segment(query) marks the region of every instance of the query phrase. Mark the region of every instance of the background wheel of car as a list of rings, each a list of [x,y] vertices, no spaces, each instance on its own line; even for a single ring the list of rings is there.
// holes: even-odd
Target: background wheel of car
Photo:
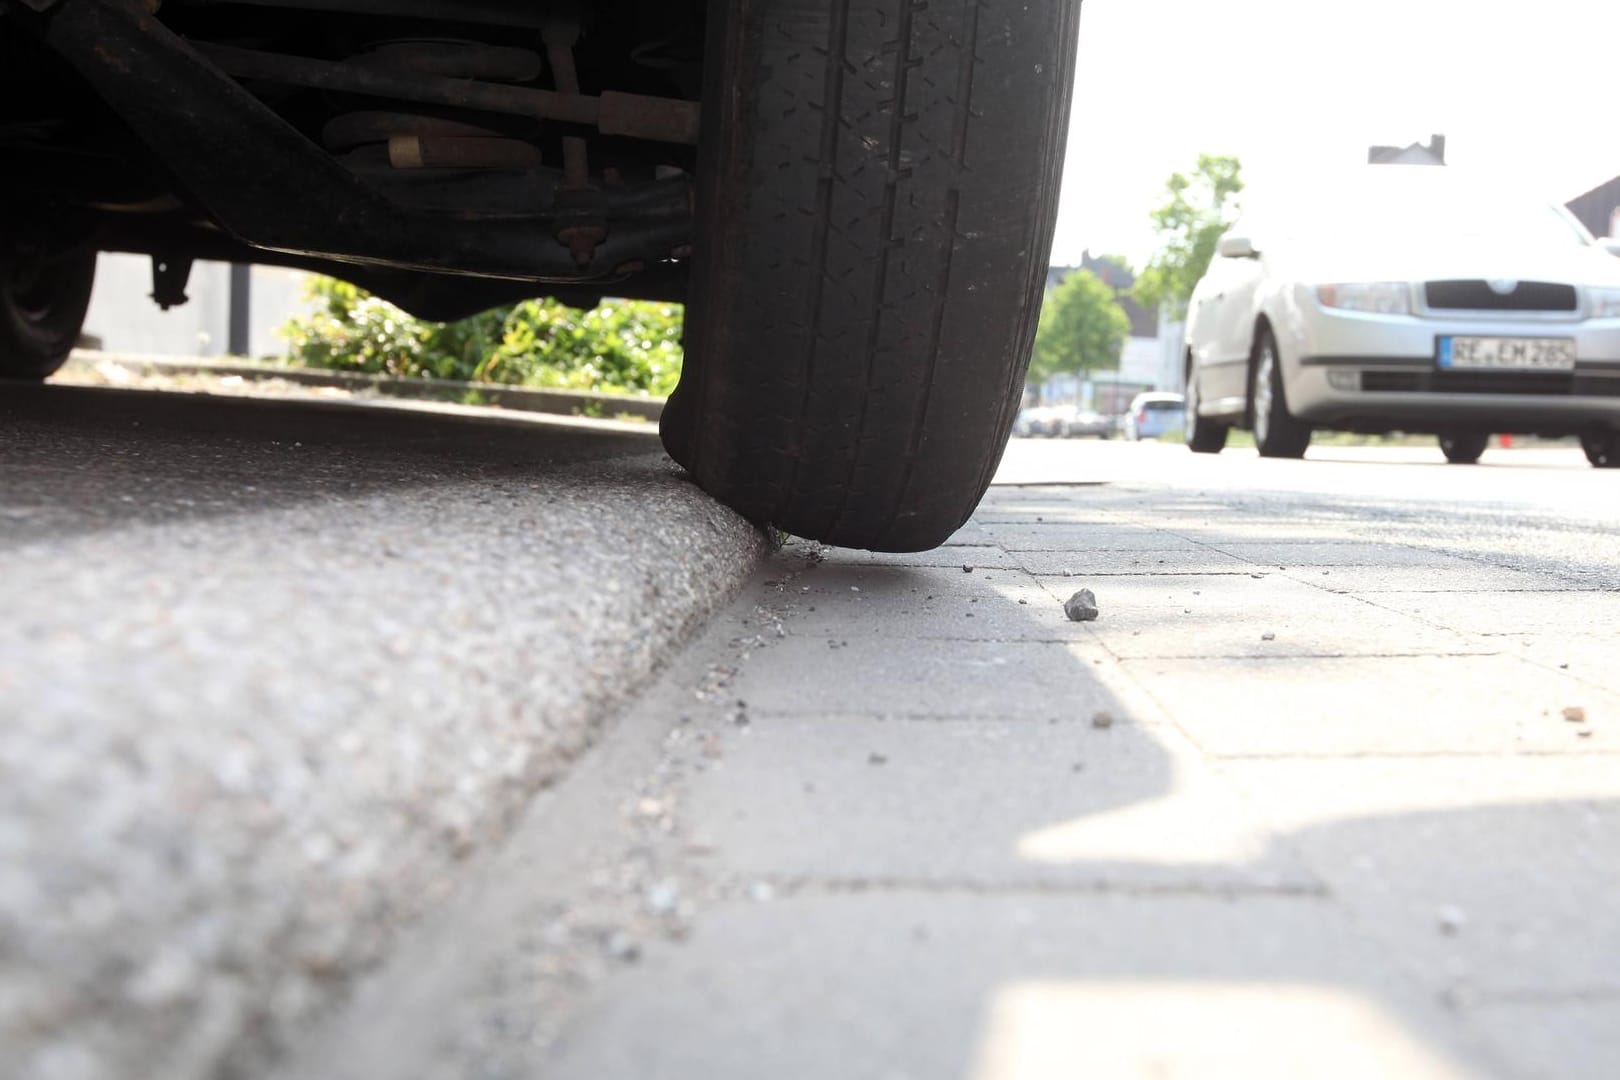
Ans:
[[[1477,462],[1488,445],[1490,435],[1485,433],[1462,432],[1439,436],[1439,445],[1448,462],[1454,464],[1473,464]]]
[[[95,275],[96,251],[86,250],[34,258],[15,251],[0,252],[0,378],[44,379],[64,364],[82,328]]]
[[[664,445],[701,486],[742,513],[807,538],[883,550],[920,550],[940,544],[972,513],[999,461],[1019,400],[1046,275],[1072,80],[1078,3],[995,0],[922,6],[906,0],[806,5],[796,0],[757,0],[749,5],[713,2],[698,180],[698,237],[688,318],[688,364],[662,422]]]
[[[1263,328],[1256,334],[1255,357],[1251,378],[1251,404],[1253,415],[1253,433],[1260,456],[1274,458],[1301,458],[1310,444],[1311,427],[1290,414],[1286,401],[1276,344],[1269,330]]]
[[[1186,382],[1184,405],[1184,419],[1183,426],[1185,442],[1189,449],[1198,453],[1219,453],[1226,445],[1229,429],[1227,425],[1214,423],[1197,415],[1199,400],[1198,377],[1196,372],[1189,372]]]
[[[1580,437],[1581,446],[1589,462],[1596,468],[1620,468],[1620,432],[1615,431],[1585,432]]]

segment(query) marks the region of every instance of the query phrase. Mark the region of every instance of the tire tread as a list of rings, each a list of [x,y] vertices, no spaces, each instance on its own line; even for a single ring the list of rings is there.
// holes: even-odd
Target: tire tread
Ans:
[[[1018,403],[1051,239],[1077,11],[1071,0],[1033,6],[1012,0],[838,0],[813,17],[789,0],[758,0],[740,7],[727,47],[727,78],[737,87],[724,147],[707,159],[730,171],[718,183],[734,185],[699,207],[719,229],[707,260],[700,249],[693,309],[693,385],[678,392],[670,407],[690,416],[665,427],[666,445],[706,488],[745,513],[797,534],[851,546],[909,550],[939,544],[970,515],[996,467]]]

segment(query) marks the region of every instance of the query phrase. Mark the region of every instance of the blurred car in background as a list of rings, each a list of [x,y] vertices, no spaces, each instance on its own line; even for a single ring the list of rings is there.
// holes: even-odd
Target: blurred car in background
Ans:
[[[1021,410],[1016,416],[1013,429],[1013,435],[1021,437],[1053,437],[1061,434],[1061,418],[1053,406],[1033,406]]]
[[[1135,395],[1123,422],[1123,432],[1125,439],[1133,441],[1157,438],[1180,427],[1183,421],[1184,398],[1181,394],[1165,392],[1146,392]]]
[[[1092,410],[1076,410],[1064,420],[1063,434],[1067,437],[1094,437],[1104,439],[1112,437],[1117,431],[1117,419]]]
[[[1251,428],[1262,457],[1301,457],[1315,427],[1379,434],[1395,431],[1435,433],[1448,461],[1477,462],[1492,433],[1578,436],[1590,462],[1599,467],[1620,466],[1620,263],[1561,206],[1478,181],[1450,167],[1377,165],[1363,167],[1339,188],[1313,186],[1308,203],[1293,211],[1262,201],[1247,204],[1243,218],[1219,240],[1216,257],[1189,302],[1184,357],[1186,368],[1185,441],[1194,452],[1218,453],[1232,428]]]
[[[1045,406],[1033,406],[1020,411],[1014,422],[1013,435],[1023,437],[1086,437],[1111,438],[1119,429],[1119,422],[1116,418],[1070,404]]]

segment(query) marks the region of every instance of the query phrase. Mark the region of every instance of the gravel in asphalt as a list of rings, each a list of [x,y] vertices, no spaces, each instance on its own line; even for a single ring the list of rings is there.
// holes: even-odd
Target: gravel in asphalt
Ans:
[[[0,1075],[56,1080],[253,1075],[385,955],[404,930],[450,895],[463,866],[503,837],[528,801],[591,742],[597,725],[743,582],[766,548],[760,533],[689,485],[659,452],[650,428],[457,418],[427,412],[9,385],[0,392],[0,1048]]]

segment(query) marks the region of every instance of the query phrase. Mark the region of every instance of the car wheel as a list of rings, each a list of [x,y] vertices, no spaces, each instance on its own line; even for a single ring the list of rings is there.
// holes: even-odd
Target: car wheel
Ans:
[[[51,375],[65,362],[81,331],[95,275],[96,251],[82,250],[43,257],[29,257],[15,251],[0,252],[0,377],[39,380]]]
[[[1268,330],[1262,329],[1257,335],[1255,346],[1255,362],[1252,368],[1251,405],[1253,416],[1253,432],[1259,456],[1273,458],[1301,458],[1309,446],[1312,429],[1288,411],[1275,341]]]
[[[1229,429],[1227,425],[1215,423],[1198,416],[1199,399],[1199,382],[1196,372],[1190,372],[1187,379],[1184,400],[1184,421],[1183,428],[1185,442],[1189,449],[1198,453],[1218,453],[1224,448],[1227,441]]]
[[[1448,462],[1454,464],[1476,464],[1488,445],[1489,435],[1484,433],[1463,432],[1439,436],[1439,445]]]
[[[1596,468],[1620,468],[1620,432],[1612,431],[1582,433],[1580,437],[1581,446],[1589,462]]]
[[[997,0],[923,6],[909,0],[809,5],[798,0],[711,1],[704,130],[698,170],[698,236],[688,317],[688,363],[661,425],[665,446],[705,489],[747,516],[798,535],[847,546],[903,551],[936,547],[969,517],[995,471],[1020,399],[1047,270],[1076,46],[1078,2]]]

